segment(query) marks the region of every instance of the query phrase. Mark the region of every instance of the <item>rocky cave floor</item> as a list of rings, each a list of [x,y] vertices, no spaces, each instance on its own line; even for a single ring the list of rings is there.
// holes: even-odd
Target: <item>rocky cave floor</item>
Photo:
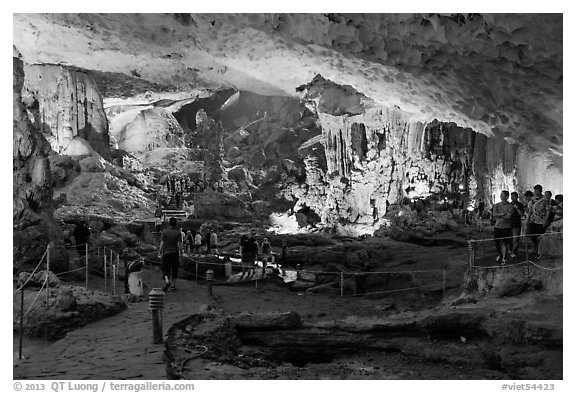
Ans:
[[[254,282],[214,286],[215,298],[206,306],[201,306],[199,312],[169,328],[165,357],[169,378],[186,379],[562,379],[562,296],[554,296],[530,287],[512,293],[461,297],[466,263],[466,250],[453,244],[426,247],[385,238],[377,240],[394,253],[385,266],[399,270],[441,267],[447,269],[447,291],[445,296],[437,289],[358,297],[338,296],[337,290],[319,291],[292,291],[279,280],[273,278],[259,282],[257,289]],[[145,294],[153,287],[161,287],[160,274],[157,266],[147,266],[144,272]],[[48,350],[49,341],[27,338],[25,351],[32,359],[36,351]],[[196,291],[205,283],[182,280],[175,295],[182,299],[190,296],[189,287]],[[91,279],[91,288],[103,287],[103,279],[95,277]],[[14,294],[14,321],[19,310],[19,298]],[[82,286],[84,282],[77,278],[61,283]],[[69,331],[91,321],[83,321],[76,327],[65,321],[64,325]],[[358,240],[368,246],[377,238]],[[18,346],[15,326],[15,355]],[[124,306],[111,313],[123,312]],[[26,299],[36,295],[31,290]],[[200,355],[204,347],[211,349]],[[117,298],[108,301],[115,305]]]

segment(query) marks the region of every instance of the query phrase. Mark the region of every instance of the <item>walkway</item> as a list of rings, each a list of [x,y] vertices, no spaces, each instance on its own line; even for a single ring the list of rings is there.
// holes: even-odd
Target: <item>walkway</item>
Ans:
[[[15,364],[13,375],[14,379],[61,379],[70,380],[87,379],[100,380],[123,379],[142,379],[151,380],[166,379],[166,368],[163,360],[164,344],[152,344],[152,325],[147,302],[132,303],[127,310],[115,316],[107,318],[71,332],[63,339],[58,341],[36,354],[30,359],[26,359]],[[178,282],[178,292],[168,292],[165,296],[164,319],[163,324],[165,337],[170,326],[189,315],[198,312],[200,305],[208,302],[205,287],[183,280]],[[145,280],[153,287],[162,287],[158,273],[145,271]]]

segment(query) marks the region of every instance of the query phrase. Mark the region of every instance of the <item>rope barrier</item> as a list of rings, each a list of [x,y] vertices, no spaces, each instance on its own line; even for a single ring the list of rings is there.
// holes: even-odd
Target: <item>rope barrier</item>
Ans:
[[[22,289],[31,279],[33,277],[37,270],[41,265],[43,261],[47,254],[47,250],[46,250],[40,260],[38,264],[34,269],[26,281],[18,288],[17,287],[17,291]]]
[[[208,352],[208,348],[205,346],[201,345],[197,345],[196,348],[196,349],[201,348],[199,349],[203,349],[203,351],[196,354],[188,357],[183,360],[180,364],[180,368],[183,369],[186,363],[191,360],[200,356]]]
[[[548,268],[541,266],[537,264],[532,261],[528,260],[530,261],[527,262],[541,269],[549,271],[558,271],[563,269],[563,267],[555,268]]]
[[[59,276],[69,273],[82,270],[85,270],[85,267],[81,267],[81,268],[76,269],[56,274],[54,275]]]
[[[377,294],[388,293],[406,291],[423,288],[426,288],[440,286],[444,285],[444,283],[437,283],[439,284],[434,284],[422,286],[393,290],[374,292],[369,292],[361,294],[345,295],[343,296],[346,297],[357,297],[366,295]]]
[[[47,282],[46,279],[36,295],[30,306],[26,312],[24,313],[23,318],[27,316],[29,312],[30,312],[45,286]],[[20,319],[18,319],[18,320],[13,323],[19,323],[20,321]]]
[[[546,233],[538,234],[527,234],[515,236],[511,236],[498,238],[482,239],[470,239],[469,242],[478,243],[499,240],[518,238],[525,238],[538,236],[542,236],[550,234],[563,234],[563,232],[544,232]]]
[[[506,268],[524,265],[526,264],[526,261],[511,265],[504,264],[506,265],[483,266],[475,265],[474,268],[483,269],[491,269],[502,268]]]

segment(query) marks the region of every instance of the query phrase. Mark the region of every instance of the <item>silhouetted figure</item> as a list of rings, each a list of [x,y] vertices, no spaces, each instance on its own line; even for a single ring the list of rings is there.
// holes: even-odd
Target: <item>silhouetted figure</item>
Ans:
[[[175,283],[178,275],[179,259],[183,251],[182,248],[182,237],[180,231],[176,229],[177,219],[173,217],[169,221],[170,227],[164,230],[162,234],[162,239],[158,251],[158,257],[162,262],[162,267],[163,279],[165,283],[163,290],[165,293],[169,287],[174,291],[176,290]]]
[[[76,243],[76,249],[80,257],[86,256],[86,244],[88,243],[90,235],[90,229],[84,220],[77,224],[74,230],[73,235],[75,239]]]
[[[175,195],[176,207],[178,209],[180,209],[180,206],[181,194],[178,190]]]

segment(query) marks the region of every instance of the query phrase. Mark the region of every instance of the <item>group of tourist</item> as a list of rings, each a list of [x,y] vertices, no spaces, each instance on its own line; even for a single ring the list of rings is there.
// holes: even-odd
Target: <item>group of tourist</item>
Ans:
[[[201,192],[206,190],[207,188],[211,187],[213,191],[223,192],[223,185],[221,181],[212,183],[211,186],[207,180],[200,180],[192,181],[188,175],[180,176],[182,175],[175,175],[169,174],[165,182],[165,185],[167,193],[174,195],[178,193],[189,193],[193,194],[197,192]]]
[[[541,235],[545,233],[546,229],[563,218],[563,194],[558,194],[552,200],[552,191],[542,193],[543,187],[538,183],[532,190],[524,192],[524,202],[520,201],[518,192],[501,191],[500,201],[492,207],[492,217],[494,221],[494,239],[498,255],[495,260],[503,265],[507,263],[507,256],[514,259],[518,251],[520,236],[523,228],[526,235],[530,238],[532,246],[532,252],[536,254],[534,258],[539,259],[539,243]]]
[[[267,238],[264,238],[260,244],[253,235],[249,237],[246,235],[242,235],[239,246],[240,250],[242,268],[244,273],[246,267],[253,267],[257,260],[262,260],[263,270],[264,272],[268,263],[282,262],[283,266],[287,266],[288,261],[287,258],[287,245],[286,241],[283,241],[279,260],[275,253],[273,253],[272,247]]]
[[[183,247],[184,253],[191,255],[195,254],[200,255],[203,244],[205,247],[205,253],[218,255],[218,239],[217,235],[213,229],[210,229],[203,238],[201,234],[195,230],[188,230],[184,231],[184,229],[180,228],[181,239]]]

